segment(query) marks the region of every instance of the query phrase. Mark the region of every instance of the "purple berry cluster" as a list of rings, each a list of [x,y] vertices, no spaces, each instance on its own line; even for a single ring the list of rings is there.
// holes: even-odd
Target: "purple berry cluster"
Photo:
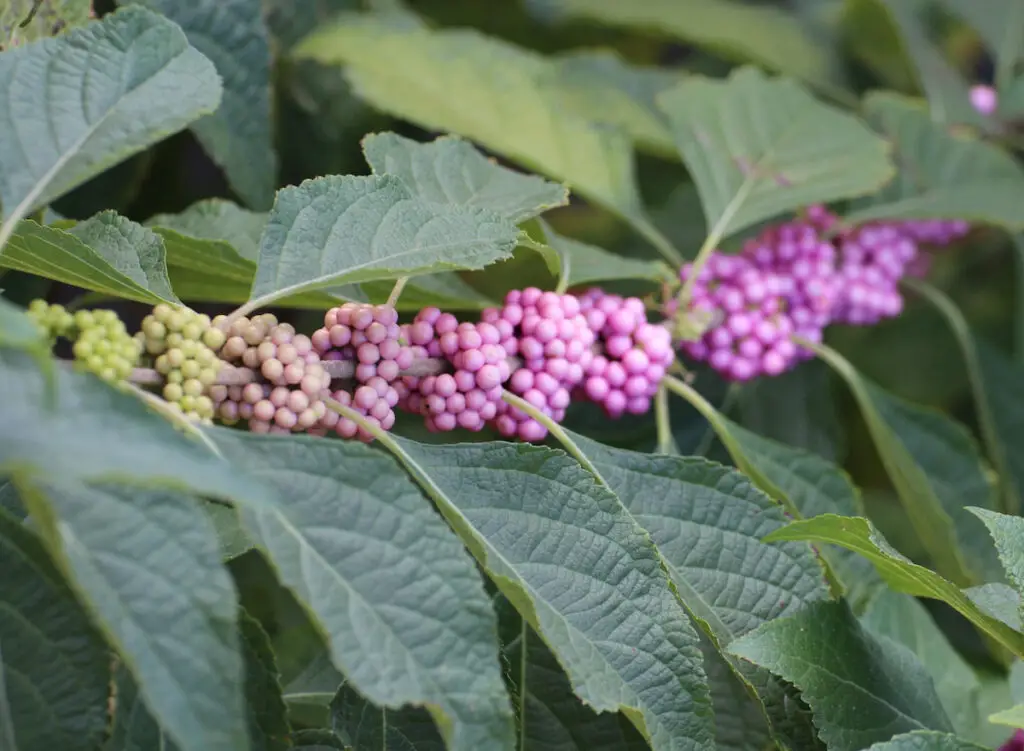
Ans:
[[[594,288],[580,296],[580,307],[591,329],[597,333],[598,347],[585,370],[585,381],[578,390],[584,398],[601,405],[608,417],[617,418],[626,413],[641,415],[647,412],[662,380],[674,358],[670,332],[665,326],[649,323],[643,301],[636,297],[625,298]]]

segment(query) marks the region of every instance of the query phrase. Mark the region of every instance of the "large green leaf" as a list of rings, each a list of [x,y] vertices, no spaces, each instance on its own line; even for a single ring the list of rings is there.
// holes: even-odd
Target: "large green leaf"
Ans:
[[[344,684],[338,690],[331,704],[331,728],[346,744],[346,748],[389,751],[446,751],[446,747],[432,720],[429,712],[419,707],[407,707],[396,710],[385,710],[371,704],[348,684]]]
[[[824,84],[832,84],[834,67],[827,47],[812,36],[794,16],[777,7],[749,5],[731,0],[636,0],[626,3],[597,0],[550,0],[555,8],[573,16],[670,35],[735,58],[752,60],[779,71]]]
[[[565,187],[532,175],[526,175],[504,167],[480,153],[472,144],[456,136],[444,136],[428,143],[418,142],[390,132],[368,134],[362,141],[363,152],[374,174],[397,176],[415,196],[430,202],[486,208],[516,224],[568,202],[568,193]]]
[[[1008,585],[1000,583],[991,583],[968,588],[963,592],[982,612],[1018,631],[1022,631],[1021,606],[1021,595],[1014,589]]]
[[[18,223],[7,243],[0,251],[0,266],[40,276],[106,295],[154,304],[161,302],[178,302],[169,282],[163,242],[155,233],[111,211],[107,211],[73,227],[68,231],[26,220]]]
[[[67,483],[78,480],[106,480],[132,484],[175,487],[205,495],[260,502],[274,499],[266,488],[213,454],[207,447],[176,430],[168,421],[148,409],[138,398],[113,388],[93,376],[56,367],[55,405],[46,404],[48,383],[27,354],[5,349],[0,351],[0,423],[0,476],[12,476],[22,485],[56,476]]]
[[[59,480],[36,481],[34,491],[22,495],[34,520],[38,522],[51,553],[60,561],[73,586],[136,679],[145,702],[161,726],[182,751],[250,747],[245,711],[244,668],[236,629],[237,599],[231,576],[221,564],[218,541],[211,524],[194,498],[169,491],[147,491],[109,484],[88,485]]]
[[[386,436],[387,445],[428,493],[494,582],[550,648],[569,677],[575,693],[597,712],[622,710],[655,749],[708,749],[712,747],[712,712],[696,634],[675,598],[652,542],[610,492],[564,453],[526,444],[490,443],[433,446]]]
[[[8,48],[13,40],[15,46],[40,39],[57,35],[72,28],[87,23],[91,16],[92,4],[91,0],[6,0],[0,8],[0,50]]]
[[[893,176],[885,142],[853,116],[818,101],[791,79],[770,78],[755,68],[743,67],[721,81],[695,75],[657,99],[668,116],[675,141],[699,191],[710,235],[718,240],[770,218],[813,202],[825,202],[872,193]]]
[[[1001,562],[1010,580],[1019,592],[1024,593],[1024,518],[999,513],[983,508],[969,508],[968,510],[982,520],[990,532]]]
[[[0,664],[10,712],[10,723],[18,751],[91,751],[99,745],[105,733],[110,661],[106,646],[39,542],[26,527],[5,512],[0,510],[0,609],[5,614],[0,620]]]
[[[920,540],[938,571],[955,583],[963,585],[999,578],[1000,570],[993,547],[972,516],[965,511],[965,505],[995,506],[995,494],[980,458],[977,446],[966,428],[936,411],[924,408],[896,397],[862,376],[838,352],[818,345],[815,350],[846,382],[857,402],[885,469]]]
[[[862,624],[875,633],[890,638],[911,650],[919,659],[932,678],[938,695],[955,731],[965,737],[975,738],[981,720],[978,710],[978,703],[981,687],[973,669],[954,648],[923,605],[911,596],[887,590],[875,596],[861,620]]]
[[[223,97],[217,111],[192,123],[191,128],[207,152],[223,169],[231,187],[246,203],[259,209],[270,209],[277,180],[277,159],[273,147],[271,113],[271,52],[260,0],[202,0],[184,3],[179,0],[126,0],[144,5],[168,18],[180,26],[191,44],[214,63],[223,83]]]
[[[398,177],[386,176],[333,176],[310,180],[279,192],[261,241],[259,264],[247,310],[255,309],[287,296],[352,283],[409,276],[460,268],[480,268],[511,255],[520,233],[515,225],[486,209],[436,204],[414,197]]]
[[[432,130],[449,131],[477,141],[489,149],[568,184],[574,192],[622,215],[668,254],[672,254],[644,214],[636,184],[630,139],[621,131],[595,123],[566,110],[555,90],[542,83],[554,64],[535,53],[469,29],[439,30],[395,24],[383,16],[342,15],[333,23],[319,29],[298,46],[293,54],[325,63],[344,64],[360,96],[379,109]]]
[[[292,499],[282,506],[239,506],[244,526],[272,561],[283,583],[303,602],[327,637],[333,662],[361,694],[380,706],[395,709],[408,705],[427,706],[452,749],[512,748],[512,717],[499,668],[495,619],[469,556],[416,488],[391,459],[358,443],[330,442],[314,438],[265,437],[225,430],[210,431],[228,458]]]
[[[955,135],[932,117],[934,110],[930,111],[916,101],[891,92],[875,92],[866,97],[864,108],[868,121],[892,142],[894,159],[898,168],[898,178],[846,218],[851,222],[862,222],[871,219],[949,217],[990,223],[1015,231],[1024,230],[1024,215],[1019,211],[1024,199],[1024,171],[1011,156],[996,146],[967,135]]]
[[[566,286],[571,287],[580,286],[600,281],[645,280],[653,282],[662,281],[672,278],[674,274],[664,263],[627,257],[612,253],[598,247],[555,232],[545,221],[539,220],[547,244],[559,257]]]
[[[984,747],[947,733],[931,731],[914,731],[897,735],[886,741],[876,743],[869,747],[871,751],[983,751]]]
[[[211,61],[189,46],[184,34],[176,25],[146,9],[130,7],[62,36],[11,50],[0,56],[0,193],[7,233],[14,229],[11,224],[124,159],[182,128],[202,115],[213,111],[220,102],[221,85]]]
[[[858,751],[875,742],[887,740],[895,733],[926,729],[949,731],[951,727],[935,691],[930,677],[912,653],[904,647],[884,638],[875,638],[860,626],[845,603],[822,602],[811,605],[793,617],[768,622],[756,631],[734,642],[728,649],[732,654],[766,668],[795,685],[811,708],[822,739],[832,751]]]
[[[889,544],[867,519],[845,517],[827,514],[810,519],[793,522],[788,526],[771,534],[768,541],[807,540],[841,545],[862,555],[872,562],[878,572],[895,591],[945,602],[985,632],[1007,647],[1015,654],[1024,656],[1024,636],[975,603],[972,597],[933,571],[910,561],[895,550]]]
[[[735,668],[706,635],[702,635],[701,643],[704,668],[708,678],[715,718],[715,733],[716,749],[723,751],[763,751],[772,745],[771,733],[765,721],[764,711],[759,705],[759,701],[751,696],[750,689],[736,674]]]

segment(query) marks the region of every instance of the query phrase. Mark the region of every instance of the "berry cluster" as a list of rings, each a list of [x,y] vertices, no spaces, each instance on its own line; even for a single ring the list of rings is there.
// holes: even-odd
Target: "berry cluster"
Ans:
[[[841,227],[839,219],[822,206],[810,206],[801,219],[772,226],[745,244],[740,254],[730,256],[714,252],[690,284],[690,294],[683,317],[700,319],[708,323],[697,337],[685,337],[680,349],[697,361],[703,361],[728,380],[745,381],[763,375],[777,375],[813,353],[792,343],[797,338],[818,344],[829,324],[870,325],[899,314],[904,302],[898,285],[905,276],[922,274],[929,258],[920,252],[920,245],[944,246],[965,235],[970,230],[966,222],[941,220],[876,222],[850,228]],[[684,284],[692,275],[692,265],[684,266],[679,275]],[[673,302],[667,311],[678,315],[678,305]]]
[[[93,373],[108,383],[115,384],[126,381],[139,361],[142,348],[131,335],[115,312],[110,310],[80,311],[72,314],[58,304],[51,305],[42,300],[34,300],[29,307],[26,314],[54,344],[59,336],[73,342],[72,351],[77,369]]]

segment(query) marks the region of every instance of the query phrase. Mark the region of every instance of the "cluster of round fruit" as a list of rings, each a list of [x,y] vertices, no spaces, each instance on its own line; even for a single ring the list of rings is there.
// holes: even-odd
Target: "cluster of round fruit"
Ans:
[[[927,267],[928,257],[919,252],[922,245],[944,246],[965,235],[969,229],[967,222],[943,220],[874,222],[850,228],[842,227],[837,217],[821,206],[810,206],[798,220],[772,226],[747,242],[739,255],[725,255],[715,251],[697,273],[681,312],[673,301],[673,313],[709,323],[698,338],[681,342],[681,350],[693,359],[703,361],[728,380],[745,381],[764,375],[777,375],[813,354],[793,340],[820,343],[828,324],[871,325],[899,314],[904,306],[899,284],[907,275],[920,275]],[[680,279],[685,282],[692,276],[692,264],[681,269]]]

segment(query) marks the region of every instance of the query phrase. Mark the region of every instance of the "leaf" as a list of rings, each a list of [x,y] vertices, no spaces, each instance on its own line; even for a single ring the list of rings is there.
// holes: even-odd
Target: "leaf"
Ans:
[[[701,638],[704,668],[707,674],[714,709],[716,749],[723,751],[762,751],[772,746],[772,738],[757,700],[750,695],[748,687],[736,677],[734,668],[707,636]]]
[[[553,64],[541,55],[469,29],[431,30],[422,26],[397,25],[380,16],[345,14],[306,38],[292,54],[327,64],[343,64],[360,97],[381,111],[413,122],[425,129],[458,133],[499,154],[565,183],[576,193],[630,220],[634,227],[670,256],[675,251],[665,245],[644,213],[636,183],[630,139],[619,130],[593,123],[566,110],[556,92],[542,84]]]
[[[161,729],[150,713],[139,693],[138,687],[128,670],[120,665],[115,673],[114,694],[116,701],[110,739],[104,747],[104,751],[145,751],[149,749],[158,749],[162,751],[178,751],[177,747]]]
[[[35,354],[38,360],[49,363],[49,346],[45,339],[44,332],[25,314],[23,310],[0,297],[0,347],[18,349]]]
[[[871,193],[893,177],[885,143],[855,117],[817,101],[793,80],[767,77],[755,68],[743,67],[722,81],[694,76],[658,98],[658,103],[668,116],[676,144],[696,184],[711,235],[717,240],[783,213],[813,202],[827,202]]]
[[[728,649],[732,654],[766,668],[795,685],[813,710],[820,737],[833,751],[857,751],[875,742],[888,740],[893,734],[924,729],[947,730],[951,729],[928,674],[909,650],[885,638],[877,639],[862,628],[844,603],[820,602],[811,605],[793,617],[768,622],[756,631],[734,642]]]
[[[893,147],[892,155],[898,169],[897,178],[845,218],[849,223],[861,223],[877,219],[924,218],[958,218],[993,224],[1016,232],[1024,228],[1024,219],[1018,209],[1024,200],[1024,170],[1005,152],[996,146],[967,135],[954,135],[916,101],[890,92],[874,92],[865,97],[864,109],[869,122],[886,137]]]
[[[372,705],[346,683],[339,688],[331,706],[331,728],[352,750],[375,749],[402,751],[445,751],[445,744],[426,710],[419,708],[404,708],[397,710],[383,710]]]
[[[260,240],[267,221],[267,214],[250,211],[222,199],[208,199],[194,203],[181,213],[155,215],[145,223],[164,239],[167,250],[168,264],[208,272],[247,283],[251,281],[259,255]]]
[[[15,46],[48,37],[55,36],[73,27],[80,26],[88,22],[91,16],[91,0],[6,0],[0,10],[0,51],[9,47],[9,41],[14,40]]]
[[[846,382],[857,402],[880,457],[907,515],[937,570],[956,584],[969,584],[975,578],[981,581],[999,576],[999,570],[990,541],[980,534],[976,523],[964,509],[965,505],[978,502],[994,506],[994,491],[986,475],[975,443],[966,428],[941,414],[898,398],[863,377],[835,351],[823,346],[814,346],[815,350]]]
[[[286,296],[350,283],[417,275],[445,269],[478,268],[510,256],[519,235],[515,225],[484,209],[439,205],[414,198],[398,178],[387,176],[332,176],[311,180],[280,190],[261,241],[259,265],[247,310],[255,309]]]
[[[198,2],[181,3],[177,0],[130,0],[142,4],[179,25],[194,48],[212,61],[223,82],[223,97],[216,111],[192,123],[191,128],[206,151],[223,168],[231,188],[248,204],[259,209],[270,209],[277,181],[277,160],[273,146],[271,116],[271,54],[267,30],[258,0],[202,0]]]
[[[91,751],[101,743],[106,731],[106,701],[109,683],[109,659],[106,647],[36,537],[23,525],[0,510],[0,607],[5,612],[0,621],[0,667],[10,714],[10,728],[18,744],[4,747],[24,751]]]
[[[597,712],[622,710],[655,750],[711,748],[712,713],[696,635],[672,593],[655,548],[611,492],[597,484],[593,477],[561,452],[525,444],[489,443],[433,446],[390,437],[386,445],[427,492],[497,586],[548,645],[567,674],[576,694]]]
[[[631,258],[611,253],[601,248],[557,233],[543,220],[539,220],[546,242],[560,257],[564,268],[568,270],[565,283],[569,287],[576,287],[600,281],[613,281],[631,279],[653,281],[662,281],[674,275],[664,263]]]
[[[213,64],[189,45],[182,31],[170,21],[140,7],[128,7],[60,37],[11,50],[0,56],[0,197],[4,210],[5,228],[84,182],[218,107],[222,90]]]
[[[452,749],[509,748],[513,745],[511,714],[499,669],[494,618],[477,573],[459,543],[391,459],[360,444],[317,439],[267,437],[221,429],[209,431],[229,459],[292,500],[280,506],[239,506],[243,525],[272,562],[283,584],[304,604],[326,635],[334,664],[365,697],[382,707],[426,706]]]
[[[1021,604],[1021,597],[1019,593],[1008,585],[1000,583],[991,583],[968,588],[963,593],[985,614],[1008,625],[1012,630],[1022,631],[1022,621],[1020,612]]]
[[[886,741],[876,743],[870,746],[870,751],[981,751],[986,747],[961,739],[949,734],[931,731],[914,731],[897,735]]]
[[[153,304],[161,302],[178,302],[168,280],[163,243],[153,232],[113,212],[104,212],[66,231],[24,220],[17,224],[8,242],[0,251],[0,266],[40,276],[106,295]]]
[[[88,481],[114,481],[132,485],[173,487],[207,496],[247,500],[252,503],[274,501],[267,489],[210,452],[209,448],[185,436],[164,419],[148,409],[137,398],[113,388],[93,376],[55,367],[55,406],[43,407],[48,384],[27,355],[10,350],[0,350],[0,423],[0,475],[11,475],[18,485],[28,485],[58,476],[63,482]]]
[[[1024,704],[1018,704],[1011,708],[990,715],[988,718],[990,722],[1007,726],[1018,729],[1024,726]]]
[[[389,132],[368,134],[362,141],[363,153],[374,174],[398,176],[413,195],[432,203],[486,208],[516,225],[549,209],[568,204],[568,192],[564,186],[549,182],[536,176],[523,174],[501,166],[483,155],[470,143],[457,136],[443,136],[426,144]]]
[[[992,536],[1000,560],[1010,580],[1018,591],[1024,594],[1024,521],[1021,517],[1002,514],[983,508],[967,508],[983,522]]]
[[[981,721],[978,710],[978,702],[981,688],[973,669],[949,642],[923,605],[910,596],[887,590],[879,593],[871,602],[860,622],[875,634],[890,638],[906,647],[916,655],[933,680],[936,691],[955,732],[966,737],[975,737]]]
[[[294,751],[351,751],[349,747],[331,731],[324,729],[303,729],[294,734],[295,742]]]
[[[811,519],[796,521],[769,536],[766,541],[803,540],[825,542],[843,546],[862,555],[872,562],[878,572],[895,591],[945,602],[978,627],[1017,654],[1024,654],[1024,636],[983,610],[963,591],[931,570],[913,563],[894,550],[867,519],[843,517],[826,513]]]
[[[778,8],[752,6],[726,0],[637,0],[628,4],[603,2],[599,0],[552,0],[553,6],[567,15],[669,35],[735,58],[752,60],[771,68],[823,84],[833,82],[833,65],[827,48],[814,40],[794,16]]]
[[[954,14],[960,17],[978,33],[994,57],[997,65],[996,81],[1002,78],[998,73],[1005,68],[1005,76],[1012,75],[1016,66],[1024,60],[1024,8],[1014,3],[995,5],[988,9],[982,8],[971,0],[942,0],[943,4]]]
[[[212,526],[193,498],[175,492],[138,490],[110,484],[85,485],[57,479],[37,482],[33,491],[22,495],[32,517],[41,527],[45,542],[115,648],[135,676],[147,706],[182,751],[216,748],[249,748],[244,703],[244,668],[236,632],[237,602],[231,576],[221,564],[218,545]]]

